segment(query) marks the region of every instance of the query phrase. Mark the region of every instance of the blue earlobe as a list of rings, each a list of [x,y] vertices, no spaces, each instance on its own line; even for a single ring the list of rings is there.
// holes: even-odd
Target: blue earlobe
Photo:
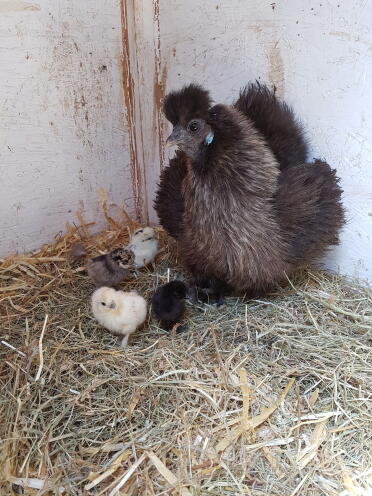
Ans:
[[[211,130],[206,137],[205,139],[205,143],[206,145],[210,145],[212,142],[214,138],[214,134]]]

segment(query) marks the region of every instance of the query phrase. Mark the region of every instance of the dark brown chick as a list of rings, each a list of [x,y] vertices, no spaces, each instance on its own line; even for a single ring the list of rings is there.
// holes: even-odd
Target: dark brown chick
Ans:
[[[296,194],[299,201],[309,204],[310,197],[314,197],[314,187],[318,189],[315,196],[319,203],[310,211],[306,221],[301,224],[299,219],[289,226],[285,224],[286,213],[294,206],[285,201],[284,195],[286,180],[294,174],[297,166],[289,166],[291,173],[280,178],[280,165],[264,137],[257,129],[252,121],[235,108],[222,105],[211,106],[208,92],[195,85],[191,85],[167,96],[164,103],[164,113],[173,126],[173,132],[167,141],[178,146],[186,156],[186,173],[182,183],[182,191],[184,199],[184,211],[179,239],[179,245],[186,265],[196,279],[209,279],[216,282],[217,286],[225,285],[232,290],[253,295],[264,292],[303,263],[309,263],[314,255],[322,256],[330,245],[338,243],[338,232],[344,221],[343,210],[340,201],[341,192],[334,172],[325,163],[323,180],[313,182],[311,164],[307,170],[309,176],[305,182],[293,181],[297,188]],[[294,254],[301,243],[309,245],[300,257]],[[330,195],[327,202],[322,201],[325,195]],[[316,218],[314,211],[322,217]],[[314,231],[310,237],[309,229]]]
[[[97,287],[107,286],[108,287],[115,287],[124,280],[129,279],[134,271],[134,262],[135,258],[132,251],[124,248],[118,248],[111,252],[103,255],[98,256],[90,260],[87,265],[87,270],[90,277],[96,286]]]

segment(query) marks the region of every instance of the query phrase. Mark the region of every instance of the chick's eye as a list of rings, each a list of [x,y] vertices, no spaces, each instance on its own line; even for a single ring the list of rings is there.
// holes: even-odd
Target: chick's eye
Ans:
[[[101,302],[102,305],[105,306],[106,306],[106,303],[105,302]]]
[[[200,126],[198,122],[196,121],[191,121],[188,126],[188,127],[191,132],[195,132],[199,130]]]

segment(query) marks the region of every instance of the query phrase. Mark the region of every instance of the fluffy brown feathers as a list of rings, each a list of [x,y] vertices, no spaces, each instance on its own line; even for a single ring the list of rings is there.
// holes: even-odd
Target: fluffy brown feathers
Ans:
[[[161,224],[172,238],[178,239],[183,224],[184,201],[182,189],[182,183],[187,171],[186,164],[187,156],[181,151],[176,149],[176,155],[169,161],[169,166],[164,168],[161,173],[159,185],[156,197],[154,203],[154,207],[158,215]]]
[[[123,248],[118,248],[110,252],[96,257],[88,261],[87,266],[88,274],[97,287],[107,286],[109,287],[116,286],[122,281],[131,277],[134,267],[135,256],[131,250]]]
[[[177,239],[186,265],[196,280],[207,279],[218,287],[225,286],[233,290],[253,295],[264,291],[300,265],[322,255],[331,244],[337,244],[339,231],[344,222],[344,212],[340,201],[341,193],[335,173],[325,162],[318,161],[314,164],[304,164],[307,148],[303,133],[290,108],[278,101],[273,93],[263,87],[253,85],[243,91],[234,107],[219,105],[212,107],[208,92],[195,84],[167,96],[164,103],[164,113],[174,126],[169,141],[181,150],[172,160],[169,168],[163,172],[155,205],[163,226]]]
[[[207,118],[211,103],[209,92],[198,85],[194,84],[190,84],[189,86],[185,86],[179,91],[175,91],[168,94],[163,105],[163,111],[167,119],[171,122],[173,126],[179,124],[181,120],[183,124],[187,123],[191,118]]]
[[[248,85],[241,91],[238,100],[233,105],[247,117],[252,120],[257,130],[262,134],[278,162],[281,169],[306,162],[308,153],[308,146],[302,126],[294,114],[293,110],[284,102],[278,100],[274,92],[265,86],[257,82]]]
[[[254,287],[267,287],[274,280],[280,279],[289,268],[285,256],[287,249],[286,242],[282,237],[272,202],[272,198],[276,191],[279,166],[272,153],[254,127],[240,112],[233,108],[217,105],[210,110],[210,121],[216,140],[203,150],[198,161],[188,161],[187,173],[183,183],[185,206],[182,234],[180,240],[180,249],[189,270],[195,275],[224,281],[238,292]]]

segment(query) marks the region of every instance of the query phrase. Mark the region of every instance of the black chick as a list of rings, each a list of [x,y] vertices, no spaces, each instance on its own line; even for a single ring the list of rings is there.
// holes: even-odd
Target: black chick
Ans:
[[[90,277],[97,287],[107,286],[110,287],[114,287],[124,280],[129,278],[134,271],[134,259],[135,261],[134,253],[130,250],[123,248],[117,248],[111,252],[103,255],[98,256],[90,260],[87,265],[87,270]]]
[[[185,299],[187,292],[186,286],[182,281],[176,280],[159,287],[156,291],[152,299],[152,307],[155,315],[160,322],[161,327],[165,330],[171,330],[175,324],[179,323],[179,321],[183,314],[185,309]],[[183,329],[179,327],[177,332],[181,332]]]

